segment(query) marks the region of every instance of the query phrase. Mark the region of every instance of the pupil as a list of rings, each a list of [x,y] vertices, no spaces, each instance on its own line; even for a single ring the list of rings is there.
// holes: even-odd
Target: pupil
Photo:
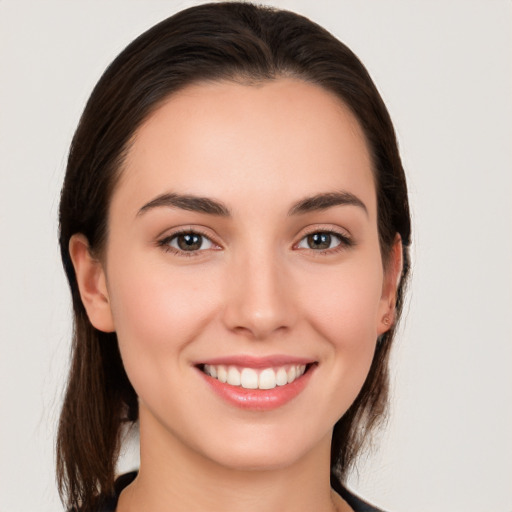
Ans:
[[[202,243],[201,236],[196,234],[185,234],[178,237],[178,246],[183,250],[188,251],[200,249]]]
[[[308,236],[308,244],[310,248],[317,249],[328,249],[331,244],[331,235],[328,233],[316,233]]]

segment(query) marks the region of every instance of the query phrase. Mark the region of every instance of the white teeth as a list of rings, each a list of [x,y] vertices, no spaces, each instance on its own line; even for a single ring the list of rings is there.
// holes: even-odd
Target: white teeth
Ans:
[[[272,368],[269,368],[262,371],[259,376],[259,389],[272,389],[276,387],[276,374]]]
[[[288,382],[286,369],[280,367],[276,374],[276,383],[278,386],[282,386],[287,384]]]
[[[241,382],[241,378],[240,373],[235,367],[231,366],[228,368],[227,377],[227,383],[234,386],[240,386]]]
[[[214,365],[204,365],[203,369],[206,374],[222,382],[234,386],[240,386],[246,389],[259,389],[266,390],[291,383],[305,373],[306,365],[293,365],[275,368],[266,368],[261,370],[257,370],[252,368],[238,368],[234,366]]]
[[[244,368],[241,373],[241,387],[248,389],[258,389],[258,376],[257,372],[253,369],[249,368]]]
[[[225,383],[227,382],[227,371],[225,367],[223,366],[218,366],[217,369],[217,378],[220,382]]]

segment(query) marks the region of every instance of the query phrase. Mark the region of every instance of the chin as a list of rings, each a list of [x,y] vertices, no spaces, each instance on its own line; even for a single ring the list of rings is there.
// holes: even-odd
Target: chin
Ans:
[[[260,449],[251,451],[245,450],[227,454],[225,453],[221,455],[217,454],[211,460],[218,465],[230,470],[236,471],[261,472],[281,470],[291,466],[300,458],[301,454],[296,452],[292,453],[284,452],[280,450],[264,451]]]
[[[256,435],[226,436],[221,440],[209,447],[205,446],[202,452],[213,462],[227,469],[239,471],[271,471],[284,469],[297,464],[300,460],[308,458],[314,452],[318,453],[313,449],[323,444],[328,453],[330,453],[331,431],[323,435],[319,434],[315,436],[302,436],[296,424],[292,430],[281,429],[277,432],[267,428],[260,428]]]

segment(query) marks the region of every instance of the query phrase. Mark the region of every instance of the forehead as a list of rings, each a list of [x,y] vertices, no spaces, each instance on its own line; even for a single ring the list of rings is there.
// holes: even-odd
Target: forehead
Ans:
[[[333,94],[316,85],[293,79],[283,78],[250,86],[229,82],[202,83],[190,86],[173,95],[151,115],[137,130],[127,155],[119,183],[114,194],[114,202],[119,195],[136,206],[163,192],[198,193],[204,196],[218,197],[230,193],[240,201],[263,197],[284,201],[342,188],[362,197],[370,210],[375,209],[375,196],[371,160],[363,131],[352,112]]]

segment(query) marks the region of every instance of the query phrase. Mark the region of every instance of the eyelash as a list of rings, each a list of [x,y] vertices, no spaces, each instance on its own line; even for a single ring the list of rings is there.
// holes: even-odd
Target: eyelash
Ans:
[[[157,242],[157,245],[167,252],[184,257],[197,257],[203,252],[209,249],[203,249],[187,251],[175,248],[170,245],[172,241],[183,235],[195,235],[207,240],[215,246],[219,247],[219,244],[212,240],[210,236],[195,227],[194,229],[183,229],[175,232],[170,235],[165,237]],[[335,237],[339,240],[339,244],[332,248],[320,250],[310,249],[306,249],[316,256],[334,254],[347,249],[355,245],[354,241],[348,236],[332,229],[314,229],[304,234],[298,242],[293,247],[298,249],[299,244],[308,237],[317,234],[326,234]]]
[[[332,248],[325,249],[321,250],[317,250],[309,248],[307,249],[315,256],[322,256],[326,255],[335,254],[348,249],[354,246],[355,244],[354,240],[347,235],[338,231],[331,229],[319,229],[317,228],[305,233],[301,238],[298,243],[293,246],[296,247],[304,240],[308,237],[312,235],[319,234],[326,234],[336,238],[339,240],[339,244]]]
[[[199,256],[202,251],[203,253],[205,249],[201,250],[189,251],[181,250],[171,246],[170,244],[173,240],[178,238],[179,236],[188,235],[194,235],[199,236],[208,241],[215,246],[219,246],[209,236],[200,230],[196,228],[192,229],[184,229],[174,232],[170,235],[165,237],[157,242],[157,245],[162,248],[165,252],[169,252],[178,256],[189,257],[195,257]]]

